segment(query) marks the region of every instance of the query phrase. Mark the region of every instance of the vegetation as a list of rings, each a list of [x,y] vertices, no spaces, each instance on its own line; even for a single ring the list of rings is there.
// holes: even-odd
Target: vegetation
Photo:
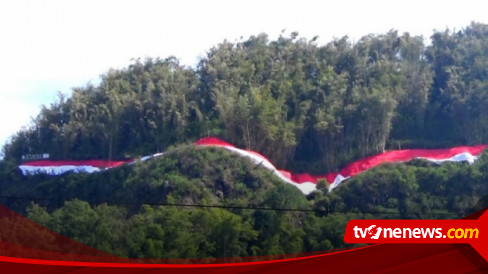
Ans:
[[[467,144],[488,143],[488,25],[473,23],[459,32],[434,32],[431,45],[426,46],[422,37],[391,31],[385,34],[365,36],[354,44],[345,37],[320,46],[313,40],[299,39],[297,32],[270,42],[264,33],[238,43],[224,42],[211,49],[195,69],[180,66],[176,58],[137,60],[124,70],[111,70],[101,77],[101,84],[75,88],[70,98],[61,97],[50,106],[45,106],[30,127],[17,133],[4,147],[5,161],[0,162],[0,202],[37,222],[76,240],[117,255],[140,258],[193,258],[247,256],[291,253],[345,247],[342,239],[346,222],[353,218],[456,218],[464,216],[485,205],[488,174],[488,155],[484,154],[474,165],[452,163],[438,167],[422,161],[381,166],[355,177],[328,194],[327,181],[321,181],[318,190],[306,197],[293,187],[285,184],[264,169],[221,149],[196,147],[188,144],[202,137],[211,135],[265,155],[279,168],[320,173],[335,171],[353,160],[392,148],[422,147],[427,148]],[[67,174],[58,177],[21,175],[17,165],[24,154],[50,153],[53,159],[122,159],[159,152],[166,151],[163,157],[95,174]]]
[[[323,187],[306,197],[295,187],[282,182],[266,169],[223,149],[190,146],[173,147],[162,157],[94,174],[68,174],[52,177],[42,175],[22,176],[19,170],[4,163],[0,165],[1,182],[0,195],[2,203],[40,224],[86,244],[117,255],[136,258],[176,258],[237,257],[305,252],[347,247],[342,239],[346,224],[350,219],[375,218],[427,218],[460,218],[486,206],[482,194],[488,193],[488,154],[484,154],[475,164],[451,163],[438,166],[419,160],[402,164],[387,164],[368,171],[351,179],[330,193]]]
[[[5,159],[18,161],[23,154],[49,153],[53,159],[83,159],[92,158],[119,159],[164,151],[168,146],[210,135],[222,138],[238,146],[254,150],[268,156],[278,167],[324,173],[335,170],[355,159],[380,152],[386,148],[413,147],[445,147],[449,145],[488,143],[488,114],[485,106],[488,102],[488,25],[473,23],[465,29],[455,33],[447,31],[434,33],[431,45],[425,46],[422,37],[398,34],[394,31],[379,35],[367,35],[354,44],[345,37],[319,47],[313,40],[298,39],[295,32],[288,38],[282,36],[271,42],[265,34],[251,37],[245,41],[237,43],[224,42],[211,49],[195,69],[180,66],[176,58],[137,60],[124,70],[111,70],[101,77],[99,86],[88,85],[74,89],[71,98],[60,97],[57,102],[43,108],[31,127],[16,134],[4,148]]]

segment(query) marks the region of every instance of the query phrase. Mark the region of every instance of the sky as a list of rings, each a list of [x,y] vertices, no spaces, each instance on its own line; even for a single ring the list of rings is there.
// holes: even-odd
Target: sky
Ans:
[[[0,148],[14,134],[23,127],[28,127],[43,105],[49,106],[55,100],[59,92],[69,95],[72,88],[98,83],[100,75],[112,68],[120,69],[129,65],[133,58],[176,56],[183,65],[195,66],[200,58],[204,57],[207,51],[226,39],[232,43],[265,32],[274,40],[284,29],[286,35],[297,30],[299,37],[310,39],[317,35],[319,46],[347,35],[353,42],[365,35],[386,33],[391,29],[429,38],[435,30],[461,30],[472,22],[488,23],[488,1],[480,0],[454,1],[450,0],[438,1],[412,0],[406,1],[370,0],[349,0],[333,1],[301,0],[297,1],[283,0],[181,0],[175,1],[153,0],[39,0],[0,0]]]

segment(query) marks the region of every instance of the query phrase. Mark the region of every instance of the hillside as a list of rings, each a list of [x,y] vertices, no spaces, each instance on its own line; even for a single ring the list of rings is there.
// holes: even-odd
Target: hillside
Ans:
[[[301,238],[305,233],[302,226],[307,217],[305,213],[297,212],[290,214],[268,210],[274,208],[311,210],[308,200],[294,187],[283,183],[267,170],[221,149],[211,148],[197,148],[193,146],[181,146],[170,150],[162,157],[94,174],[65,174],[61,176],[23,176],[17,168],[2,165],[0,170],[2,175],[0,195],[3,199],[2,203],[13,209],[24,213],[33,220],[78,241],[118,255],[134,257],[185,258],[262,255],[300,252],[304,244]],[[220,239],[226,235],[230,238],[224,244]],[[267,240],[271,233],[277,239]],[[275,229],[269,230],[271,224]]]
[[[323,186],[306,197],[296,188],[281,181],[265,168],[223,149],[183,145],[171,149],[162,157],[93,174],[70,173],[59,176],[23,176],[17,167],[4,162],[0,164],[0,201],[6,206],[24,214],[36,222],[62,234],[93,247],[121,256],[140,258],[190,258],[247,256],[295,253],[345,247],[343,235],[348,219],[367,218],[436,218],[459,218],[487,205],[482,193],[488,193],[488,155],[483,153],[473,165],[465,163],[446,163],[440,166],[423,160],[383,165],[359,174],[330,193]]]

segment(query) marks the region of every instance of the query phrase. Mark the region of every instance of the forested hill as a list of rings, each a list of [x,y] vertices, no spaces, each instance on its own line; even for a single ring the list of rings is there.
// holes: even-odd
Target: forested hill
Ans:
[[[422,38],[392,31],[385,34],[365,36],[354,44],[345,37],[320,46],[313,40],[300,39],[296,33],[271,41],[264,34],[236,43],[224,42],[211,49],[195,68],[181,67],[176,58],[137,60],[125,69],[109,71],[101,77],[100,84],[75,88],[69,99],[62,96],[50,106],[44,107],[28,129],[18,132],[4,147],[5,161],[0,161],[0,202],[38,223],[73,239],[115,255],[137,258],[173,258],[238,257],[296,253],[347,247],[343,240],[345,226],[350,219],[425,219],[460,218],[487,206],[488,153],[482,153],[475,164],[449,163],[439,166],[419,160],[406,163],[382,165],[361,173],[330,193],[325,181],[317,182],[317,190],[305,196],[292,186],[282,183],[270,170],[223,149],[180,144],[193,142],[203,137],[214,136],[242,148],[262,153],[279,169],[320,174],[337,171],[346,164],[387,149],[447,147],[488,143],[488,25],[474,23],[459,32],[435,32],[427,45]],[[23,176],[18,167],[22,155],[49,153],[52,160],[78,160],[87,159],[122,160],[165,151],[165,156],[93,174],[76,174]]]
[[[354,44],[346,37],[318,46],[314,39],[308,40],[299,38],[297,32],[271,42],[264,33],[236,43],[224,42],[211,49],[195,68],[181,67],[176,58],[137,60],[123,70],[111,70],[101,76],[100,84],[74,88],[72,96],[68,98],[61,97],[50,106],[44,106],[30,128],[17,133],[4,147],[5,160],[18,161],[25,154],[49,153],[52,159],[121,159],[163,151],[173,144],[193,141],[204,136],[215,136],[241,147],[253,150],[265,155],[278,167],[296,171],[323,172],[334,171],[355,159],[380,152],[387,148],[425,148],[488,143],[488,25],[474,23],[462,30],[457,32],[446,31],[433,33],[427,46],[422,37],[391,31],[385,34],[365,36]]]
[[[224,258],[298,253],[348,247],[343,241],[346,224],[352,219],[458,219],[488,206],[488,153],[484,152],[474,164],[446,163],[440,166],[420,160],[405,163],[385,164],[360,174],[329,193],[325,184],[318,184],[317,190],[306,196],[293,186],[284,183],[269,170],[227,150],[208,146],[181,145],[167,150],[164,156],[92,174],[80,173],[67,173],[60,176],[49,176],[42,174],[23,176],[15,164],[8,161],[0,162],[0,203],[23,214],[33,221],[70,238],[106,252],[120,256],[135,258]]]

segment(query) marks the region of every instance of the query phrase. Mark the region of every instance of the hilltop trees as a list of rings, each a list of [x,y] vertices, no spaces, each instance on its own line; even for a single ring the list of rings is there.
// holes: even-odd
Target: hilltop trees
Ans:
[[[455,33],[443,32],[437,32],[432,37],[432,46],[427,49],[426,56],[431,64],[435,75],[429,104],[430,108],[427,114],[429,125],[431,130],[427,132],[427,137],[433,140],[437,138],[462,143],[473,144],[487,142],[487,118],[486,105],[487,101],[488,73],[488,25],[474,23],[463,31]]]
[[[90,85],[74,89],[72,97],[67,99],[62,96],[49,107],[43,107],[31,128],[14,137],[12,142],[5,147],[6,158],[19,158],[21,154],[43,151],[49,152],[54,159],[82,159],[93,158],[118,159],[165,149],[168,145],[184,139],[196,129],[191,127],[202,121],[202,116],[192,95],[198,85],[198,78],[192,70],[181,67],[175,58],[147,60],[143,63],[137,60],[126,69],[120,71],[112,70],[103,75],[99,86]]]
[[[109,71],[101,77],[100,84],[75,88],[70,98],[61,97],[49,107],[45,106],[30,127],[16,134],[4,148],[6,159],[18,160],[22,154],[47,152],[55,159],[81,159],[92,158],[119,159],[162,151],[172,144],[191,141],[210,135],[222,138],[241,147],[257,151],[266,156],[279,167],[286,167],[297,171],[322,172],[334,171],[354,159],[381,152],[390,147],[426,147],[481,143],[487,141],[488,122],[487,103],[488,26],[475,23],[458,32],[434,32],[431,46],[425,46],[422,37],[391,31],[385,34],[365,36],[354,44],[345,37],[322,46],[316,45],[316,39],[308,40],[298,37],[297,33],[270,41],[267,35],[261,34],[240,42],[233,43],[226,41],[212,48],[195,69],[180,66],[176,58],[136,60],[126,69]]]

